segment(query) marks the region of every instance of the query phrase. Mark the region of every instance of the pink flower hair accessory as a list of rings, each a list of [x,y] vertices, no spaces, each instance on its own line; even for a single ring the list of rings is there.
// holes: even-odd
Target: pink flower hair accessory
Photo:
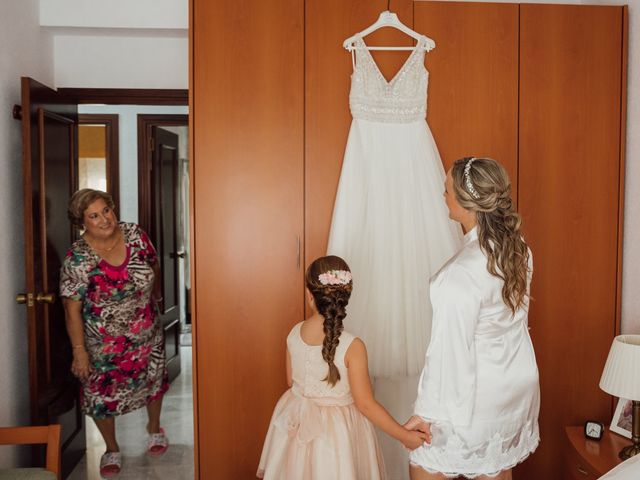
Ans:
[[[349,284],[352,280],[352,276],[351,272],[343,270],[331,270],[326,272],[319,275],[318,278],[322,285],[345,285]]]

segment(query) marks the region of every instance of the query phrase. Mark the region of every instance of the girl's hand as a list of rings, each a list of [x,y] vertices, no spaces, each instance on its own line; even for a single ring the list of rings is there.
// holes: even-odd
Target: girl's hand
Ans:
[[[403,425],[405,429],[411,430],[415,430],[421,432],[425,434],[425,439],[426,443],[431,443],[432,437],[430,430],[430,423],[426,421],[422,418],[418,416],[414,415]]]
[[[420,431],[416,430],[407,430],[406,438],[402,440],[403,445],[409,450],[413,450],[423,445],[427,440],[426,434]]]
[[[73,361],[71,367],[72,372],[79,380],[84,381],[88,378],[90,372],[90,368],[89,357],[87,351],[83,348],[75,348],[73,354]]]

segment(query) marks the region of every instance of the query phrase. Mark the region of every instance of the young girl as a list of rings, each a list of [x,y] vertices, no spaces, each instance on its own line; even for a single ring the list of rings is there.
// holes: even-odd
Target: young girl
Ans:
[[[314,315],[293,327],[287,338],[287,381],[291,388],[284,393],[275,407],[263,449],[257,474],[260,478],[286,480],[374,480],[386,478],[383,461],[372,423],[411,449],[419,447],[427,438],[423,432],[407,430],[395,421],[373,397],[368,372],[366,347],[360,339],[343,330],[343,321],[352,288],[351,272],[345,261],[336,255],[316,259],[306,271],[306,294]]]

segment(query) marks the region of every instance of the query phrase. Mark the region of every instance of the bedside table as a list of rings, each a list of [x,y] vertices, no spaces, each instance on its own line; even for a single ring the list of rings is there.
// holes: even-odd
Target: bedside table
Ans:
[[[624,447],[631,444],[631,440],[611,432],[607,426],[600,442],[585,438],[583,426],[565,427],[568,444],[565,461],[565,476],[567,480],[595,480],[622,462],[618,457],[619,451]]]

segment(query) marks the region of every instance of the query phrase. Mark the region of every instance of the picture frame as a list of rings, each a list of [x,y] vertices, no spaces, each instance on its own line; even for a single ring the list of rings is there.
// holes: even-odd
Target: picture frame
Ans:
[[[619,398],[612,420],[610,428],[611,431],[619,434],[627,438],[631,439],[632,435],[632,401],[624,398]]]

